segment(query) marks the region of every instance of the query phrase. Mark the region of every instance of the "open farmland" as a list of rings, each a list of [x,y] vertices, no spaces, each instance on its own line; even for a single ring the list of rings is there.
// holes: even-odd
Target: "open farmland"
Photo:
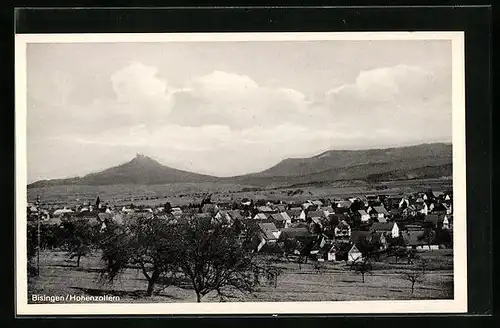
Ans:
[[[311,183],[306,185],[288,186],[276,188],[262,188],[253,186],[207,182],[203,183],[181,183],[154,185],[120,185],[98,186],[78,185],[37,187],[28,189],[28,201],[33,202],[39,194],[45,204],[55,206],[69,206],[86,201],[94,201],[97,196],[113,205],[123,205],[133,203],[137,205],[155,206],[167,202],[180,206],[200,202],[207,193],[212,195],[212,200],[220,200],[231,201],[245,198],[274,200],[279,199],[287,201],[303,201],[314,197],[321,198],[362,195],[369,193],[400,194],[428,190],[426,189],[440,190],[449,189],[452,185],[452,179],[424,179],[420,180],[391,181],[369,184],[363,181],[339,181],[326,183]],[[296,190],[301,192],[291,195]]]
[[[345,264],[327,262],[324,270],[319,273],[315,271],[312,264],[302,264],[300,270],[297,263],[282,260],[279,265],[284,269],[284,273],[280,276],[276,287],[266,285],[259,287],[255,294],[251,295],[228,291],[231,296],[227,301],[240,301],[244,302],[261,301],[334,301],[432,299],[453,299],[453,255],[451,250],[434,250],[420,253],[429,260],[429,266],[423,282],[416,285],[414,295],[410,294],[410,283],[401,277],[401,273],[406,272],[410,269],[409,265],[402,263],[397,264],[388,259],[382,259],[374,265],[374,271],[365,277],[365,283],[363,283],[360,276],[348,270]],[[41,255],[41,269],[39,277],[29,278],[28,293],[48,296],[65,295],[87,295],[98,296],[103,295],[120,296],[120,302],[128,303],[147,302],[196,302],[195,292],[188,287],[167,287],[151,297],[145,297],[144,293],[147,283],[140,271],[135,269],[129,269],[112,285],[99,283],[98,271],[101,266],[98,253],[82,260],[80,267],[75,267],[74,261],[68,261],[66,253],[54,251],[44,251]],[[213,292],[203,297],[202,302],[216,302],[220,301]]]

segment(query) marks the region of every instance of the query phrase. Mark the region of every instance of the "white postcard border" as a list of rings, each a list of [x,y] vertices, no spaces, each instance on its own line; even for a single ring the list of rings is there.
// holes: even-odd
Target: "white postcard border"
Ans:
[[[467,311],[467,252],[466,229],[466,173],[465,150],[465,65],[464,32],[447,31],[445,32],[374,32],[262,33],[168,33],[72,34],[15,34],[15,126],[16,136],[15,159],[16,163],[15,172],[16,183],[15,187],[16,211],[15,225],[16,255],[16,304],[16,315],[87,315],[184,314],[311,314],[320,313],[327,314],[342,313],[346,314],[379,313],[463,313]],[[127,42],[198,42],[273,41],[313,41],[315,40],[450,40],[452,44],[452,90],[453,187],[454,199],[454,299],[450,300],[368,301],[296,302],[238,302],[216,303],[162,303],[146,304],[142,303],[128,304],[109,303],[83,304],[27,304],[27,249],[26,244],[27,164],[26,133],[27,94],[26,73],[26,47],[28,43]]]

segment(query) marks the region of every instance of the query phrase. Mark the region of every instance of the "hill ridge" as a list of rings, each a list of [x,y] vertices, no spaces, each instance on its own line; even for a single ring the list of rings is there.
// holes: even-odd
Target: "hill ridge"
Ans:
[[[90,173],[82,177],[76,177],[61,179],[40,180],[29,184],[28,188],[56,185],[86,184],[91,185],[141,184],[156,184],[192,182],[213,182],[238,183],[252,185],[264,185],[278,181],[282,183],[292,183],[296,181],[305,181],[309,179],[321,179],[325,181],[332,181],[350,179],[366,179],[377,175],[390,177],[395,176],[404,176],[404,172],[421,168],[440,166],[451,164],[452,160],[452,145],[445,143],[428,143],[410,146],[369,149],[346,150],[327,150],[311,157],[299,158],[286,158],[275,165],[261,172],[229,177],[219,177],[187,171],[170,167],[162,164],[158,161],[146,155],[139,153],[129,161],[98,172]],[[429,169],[435,173],[443,170]],[[394,171],[398,174],[385,174]],[[423,170],[420,174],[427,175]]]

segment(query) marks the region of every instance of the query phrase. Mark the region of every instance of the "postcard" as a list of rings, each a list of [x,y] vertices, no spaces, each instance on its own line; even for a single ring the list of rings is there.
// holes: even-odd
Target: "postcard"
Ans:
[[[316,33],[16,34],[16,311],[18,315],[219,314],[262,314],[465,313],[467,309],[464,32],[324,32]]]

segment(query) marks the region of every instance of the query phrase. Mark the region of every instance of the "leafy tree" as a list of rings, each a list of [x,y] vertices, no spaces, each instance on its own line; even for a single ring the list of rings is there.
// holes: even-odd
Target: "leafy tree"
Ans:
[[[425,227],[424,230],[423,234],[421,238],[425,240],[426,244],[427,244],[429,249],[430,249],[430,247],[434,241],[436,237],[436,232],[433,228],[429,227]]]
[[[255,202],[255,206],[265,206],[267,202],[265,199],[259,199]]]
[[[398,263],[398,260],[404,258],[408,258],[408,254],[409,254],[407,249],[403,247],[393,247],[389,249],[387,257],[394,257],[395,259],[395,263]]]
[[[301,247],[299,251],[300,256],[299,254],[298,260],[299,268],[300,269],[302,263],[306,264],[309,258],[311,250],[313,249],[314,243],[314,239],[311,237],[305,237],[297,239],[299,242]]]
[[[422,258],[421,260],[420,257],[417,251],[413,249],[409,249],[411,250],[407,250],[408,265],[409,264],[413,264],[414,261],[420,259],[422,262]]]
[[[28,274],[32,276],[36,275],[37,274],[35,265],[33,264],[33,260],[35,257],[37,253],[37,226],[34,224],[28,224],[27,227],[27,260]]]
[[[293,254],[295,254],[296,251],[301,249],[301,245],[300,244],[296,239],[292,238],[286,238],[281,242],[283,251],[283,254],[288,261],[289,261],[289,256]]]
[[[440,244],[444,244],[445,246],[449,247],[453,245],[453,236],[451,231],[446,229],[440,229],[440,230],[436,232],[436,239]]]
[[[166,202],[164,205],[164,210],[162,210],[166,213],[171,213],[172,211],[172,207],[170,202]]]
[[[131,266],[140,270],[148,282],[146,292],[146,296],[151,296],[154,291],[155,285],[161,280],[163,284],[173,284],[175,280],[176,276],[178,257],[176,244],[176,233],[175,226],[168,221],[155,218],[149,219],[139,217],[136,221],[132,221],[123,226],[114,225],[110,225],[104,235],[100,244],[102,251],[102,259],[104,266],[101,272],[101,278],[105,281],[112,283],[126,268]]]
[[[403,237],[401,234],[397,237],[392,237],[390,234],[386,236],[387,244],[388,242],[389,247],[401,247],[405,246],[405,242]]]
[[[351,205],[350,210],[353,212],[355,212],[361,209],[362,209],[363,205],[362,202],[357,199],[353,201]]]
[[[73,221],[67,221],[63,223],[62,229],[64,236],[63,248],[68,252],[71,259],[76,258],[76,266],[79,267],[81,258],[88,255],[96,241],[98,234],[100,228],[96,225],[92,225],[84,220],[75,220]]]
[[[429,268],[429,260],[425,258],[420,258],[418,263],[418,267],[419,267],[423,274],[427,274],[426,273]]]
[[[261,261],[253,254],[246,251],[238,241],[238,234],[233,228],[213,223],[209,220],[193,219],[179,227],[177,236],[178,243],[176,252],[179,256],[178,266],[180,270],[189,280],[196,294],[197,302],[201,302],[202,297],[214,290],[222,300],[227,296],[224,291],[224,287],[232,287],[239,291],[252,293],[264,280],[276,282],[280,272],[278,268],[266,261]]]

